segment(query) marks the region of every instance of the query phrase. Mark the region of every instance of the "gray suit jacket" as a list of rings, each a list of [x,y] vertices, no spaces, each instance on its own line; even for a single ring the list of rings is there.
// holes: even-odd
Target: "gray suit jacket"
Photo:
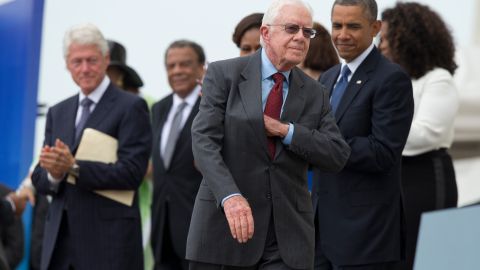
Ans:
[[[294,123],[294,132],[291,144],[287,146],[277,140],[276,153],[273,162],[269,157],[267,147],[267,139],[264,127],[261,94],[261,62],[260,51],[252,56],[237,58],[214,63],[209,66],[204,82],[202,98],[199,111],[192,127],[193,150],[196,163],[204,176],[197,195],[187,242],[187,259],[191,260],[224,265],[249,266],[258,262],[263,252],[270,220],[274,221],[275,230],[280,253],[285,263],[294,268],[309,268],[313,266],[314,244],[314,233],[313,214],[310,196],[307,185],[307,170],[309,162],[325,170],[338,171],[343,167],[351,151],[342,138],[331,114],[328,96],[323,87],[295,67],[290,74],[289,93],[284,106],[281,121]],[[255,231],[252,239],[245,244],[240,244],[231,236],[226,218],[221,207],[221,200],[232,193],[241,193],[248,201],[252,209],[255,225]]]

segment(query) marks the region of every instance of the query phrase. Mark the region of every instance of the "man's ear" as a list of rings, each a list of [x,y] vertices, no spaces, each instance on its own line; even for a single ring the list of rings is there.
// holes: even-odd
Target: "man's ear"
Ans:
[[[270,28],[268,26],[264,25],[263,24],[260,28],[260,32],[261,36],[262,37],[264,41],[269,41],[270,35]]]
[[[376,37],[377,36],[381,29],[381,21],[379,20],[377,20],[372,23],[372,38]]]

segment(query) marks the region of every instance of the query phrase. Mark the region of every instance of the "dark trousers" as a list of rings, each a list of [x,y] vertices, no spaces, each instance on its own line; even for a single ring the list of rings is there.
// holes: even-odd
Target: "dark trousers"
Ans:
[[[271,219],[268,232],[264,250],[263,254],[260,260],[256,265],[248,267],[241,267],[222,265],[197,262],[190,261],[190,270],[294,270],[285,264],[282,259],[279,251],[274,229],[273,218]]]
[[[173,246],[171,236],[171,232],[168,218],[170,209],[169,209],[168,204],[162,208],[165,212],[165,219],[166,219],[164,227],[163,238],[161,259],[156,258],[154,268],[156,270],[188,270],[189,266],[188,261],[184,258],[177,255]]]
[[[370,264],[361,265],[345,266],[339,266],[333,265],[323,253],[321,249],[318,247],[320,244],[320,238],[318,233],[316,230],[315,237],[315,241],[316,245],[315,252],[315,257],[314,270],[396,270],[400,262],[390,262]],[[318,218],[315,218],[315,228],[318,228]]]
[[[61,223],[54,250],[50,261],[49,270],[75,270],[74,261],[74,255],[75,253],[74,248],[74,244],[71,240],[68,222],[67,211],[65,210],[63,211]]]
[[[318,258],[316,255],[315,266],[314,270],[391,270],[396,269],[396,268],[399,263],[400,262],[390,262],[382,263],[368,264],[362,265],[342,266],[338,266],[334,265],[324,257],[322,257],[322,260],[318,260]]]
[[[451,157],[445,149],[441,149],[428,152],[420,155],[407,157],[402,157],[402,187],[404,196],[405,218],[407,227],[406,250],[406,260],[398,265],[397,270],[412,270],[413,268],[416,250],[417,240],[422,213],[435,210],[453,207],[457,207],[457,200],[458,196],[456,182],[455,173]]]

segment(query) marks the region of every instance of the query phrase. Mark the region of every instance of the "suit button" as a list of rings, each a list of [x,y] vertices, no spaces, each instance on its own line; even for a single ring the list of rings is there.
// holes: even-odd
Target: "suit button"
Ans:
[[[266,195],[266,198],[270,200],[272,197],[271,193],[269,191]]]

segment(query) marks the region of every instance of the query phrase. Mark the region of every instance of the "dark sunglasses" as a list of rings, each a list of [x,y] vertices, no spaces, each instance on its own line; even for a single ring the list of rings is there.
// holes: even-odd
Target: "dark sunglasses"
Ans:
[[[300,29],[302,29],[302,33],[305,38],[314,38],[316,35],[316,30],[311,28],[301,27],[299,25],[295,24],[279,24],[275,25],[271,24],[266,24],[269,26],[280,26],[284,27],[285,32],[289,34],[294,34],[298,33]]]

